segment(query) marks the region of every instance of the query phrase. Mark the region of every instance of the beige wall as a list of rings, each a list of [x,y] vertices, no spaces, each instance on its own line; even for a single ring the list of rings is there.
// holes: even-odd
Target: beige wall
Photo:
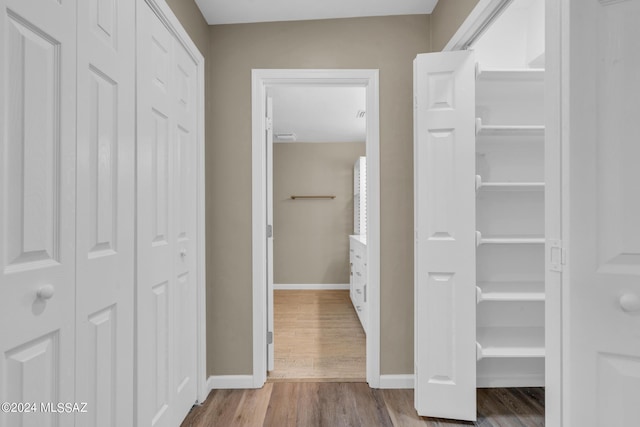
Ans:
[[[209,98],[212,107],[207,113],[209,135],[206,153],[207,173],[207,241],[208,373],[218,375],[252,373],[251,143],[251,68],[371,68],[380,70],[381,231],[381,367],[382,374],[408,374],[413,372],[413,191],[412,62],[416,54],[430,51],[429,15],[406,16],[214,26],[210,27],[210,60],[216,64],[209,69]]]
[[[353,234],[353,169],[355,161],[365,154],[365,143],[296,143],[274,143],[273,165],[274,208],[274,284],[349,284],[349,244],[348,235]],[[335,195],[336,199],[308,200],[291,200],[291,195]]]
[[[442,50],[480,0],[440,0],[431,15],[431,46],[434,53]]]
[[[194,0],[166,0],[166,1],[202,54],[206,58],[208,53],[209,37],[209,27]]]

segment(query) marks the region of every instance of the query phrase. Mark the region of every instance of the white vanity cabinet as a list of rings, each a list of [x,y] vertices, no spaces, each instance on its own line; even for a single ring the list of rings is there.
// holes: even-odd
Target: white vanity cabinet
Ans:
[[[350,238],[350,297],[365,333],[367,332],[367,315],[368,311],[367,294],[367,254],[366,237],[361,235],[352,235]]]

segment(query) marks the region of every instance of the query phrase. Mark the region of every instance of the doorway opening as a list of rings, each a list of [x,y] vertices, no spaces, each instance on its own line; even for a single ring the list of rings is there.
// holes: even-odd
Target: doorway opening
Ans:
[[[252,80],[253,166],[253,286],[254,386],[261,387],[267,379],[267,372],[276,368],[274,321],[274,303],[285,301],[287,296],[309,300],[305,303],[319,308],[319,301],[324,300],[324,307],[337,309],[335,320],[351,311],[353,322],[358,316],[351,306],[351,289],[343,276],[351,273],[348,248],[349,234],[346,229],[340,248],[332,254],[334,266],[324,267],[323,273],[315,279],[294,280],[303,272],[294,270],[287,272],[274,266],[274,236],[278,239],[278,230],[274,223],[273,187],[274,141],[289,140],[277,145],[279,153],[293,148],[291,139],[306,138],[291,131],[279,129],[274,139],[273,104],[269,97],[305,90],[321,93],[340,89],[362,91],[365,99],[362,107],[352,113],[355,118],[364,122],[364,150],[368,167],[365,172],[367,188],[363,195],[366,199],[367,228],[363,235],[367,244],[366,261],[362,265],[367,278],[367,311],[358,318],[367,328],[365,349],[366,367],[358,379],[365,379],[373,387],[377,387],[379,379],[379,131],[378,70],[253,70]],[[301,194],[278,194],[275,200],[298,210],[311,209],[347,201],[352,207],[353,163],[349,167],[349,194],[344,194],[344,185],[340,198],[329,189],[307,187],[296,192]],[[320,376],[334,376],[343,379],[347,376],[322,370],[299,375],[316,379]],[[280,292],[294,287],[306,289],[316,288],[313,293],[297,289],[299,296]],[[296,240],[306,248],[317,247],[317,242],[300,241],[299,234]],[[320,283],[333,290],[314,295]],[[315,324],[316,333],[325,335],[322,324]],[[335,359],[326,360],[330,369],[340,363]],[[325,223],[326,229],[321,238],[336,230]],[[290,283],[277,283],[279,290],[274,290],[274,279]],[[306,151],[313,147],[309,145],[295,144]],[[296,219],[304,229],[304,217]],[[294,310],[305,310],[304,303]],[[356,117],[364,114],[367,119]],[[350,218],[346,219],[351,230]],[[353,145],[346,151],[354,151]],[[324,362],[317,361],[319,367]],[[315,318],[322,319],[324,314]]]
[[[366,363],[365,275],[363,270],[366,263],[366,220],[366,93],[364,87],[341,86],[292,86],[270,87],[267,92],[267,144],[272,144],[268,154],[267,216],[272,228],[273,245],[268,247],[268,270],[273,272],[273,363],[269,363],[268,381],[312,380],[317,381],[364,382]]]

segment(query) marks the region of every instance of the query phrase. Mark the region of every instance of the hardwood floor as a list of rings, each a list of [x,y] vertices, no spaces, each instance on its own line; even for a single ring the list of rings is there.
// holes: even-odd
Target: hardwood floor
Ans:
[[[194,408],[184,421],[181,427],[256,427],[260,426],[271,427],[297,426],[302,427],[371,427],[382,426],[411,427],[415,426],[434,427],[480,426],[485,427],[544,427],[544,388],[496,389],[479,389],[477,401],[478,407],[478,422],[469,423],[418,417],[413,406],[413,390],[384,390],[370,389],[366,383],[324,383],[277,382],[267,384],[260,390],[213,390],[203,405]]]
[[[275,370],[269,374],[268,381],[335,381],[344,382],[355,381],[364,382],[366,374],[366,338],[350,299],[348,290],[275,290],[274,295],[274,316]]]

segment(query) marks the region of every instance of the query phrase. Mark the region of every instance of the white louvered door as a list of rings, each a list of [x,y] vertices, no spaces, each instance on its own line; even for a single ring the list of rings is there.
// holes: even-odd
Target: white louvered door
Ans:
[[[76,2],[72,0],[59,1],[43,0],[0,0],[0,109],[0,223],[2,239],[0,247],[0,402],[74,402],[75,249],[76,83]],[[0,413],[0,426],[73,426],[73,415],[39,412],[33,413]]]
[[[129,0],[83,0],[78,3],[78,122],[77,219],[76,248],[77,276],[76,310],[77,330],[76,395],[88,404],[89,412],[77,415],[77,426],[131,426],[133,422],[133,400],[134,228],[135,86],[135,4]]]

